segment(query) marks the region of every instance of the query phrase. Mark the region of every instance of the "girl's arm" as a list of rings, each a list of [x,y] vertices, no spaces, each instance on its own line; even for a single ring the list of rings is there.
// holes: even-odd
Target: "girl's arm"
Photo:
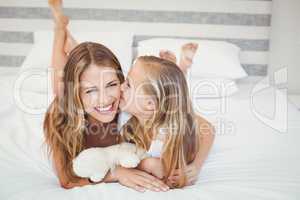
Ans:
[[[199,145],[200,147],[195,159],[193,162],[196,166],[198,170],[199,172],[205,160],[206,159],[213,144],[215,136],[215,129],[212,124],[203,118],[199,116],[197,116],[197,120],[199,123],[199,142],[200,144]]]
[[[158,179],[162,179],[164,176],[164,171],[162,163],[160,158],[150,157],[142,160],[139,164],[137,168],[140,170],[144,171],[158,178]]]
[[[193,185],[196,181],[197,179],[204,162],[208,155],[213,143],[215,136],[215,128],[208,121],[203,118],[199,116],[196,116],[197,118],[199,134],[199,149],[193,162],[188,165],[184,170],[187,178],[187,185]],[[167,179],[171,182],[169,183],[173,183],[177,182],[177,181],[180,176],[180,171],[178,170],[171,176]]]

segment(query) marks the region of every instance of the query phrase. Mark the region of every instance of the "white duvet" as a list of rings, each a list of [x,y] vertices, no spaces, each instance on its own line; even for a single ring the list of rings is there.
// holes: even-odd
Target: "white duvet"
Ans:
[[[280,133],[257,118],[250,109],[249,91],[253,87],[249,84],[239,84],[240,90],[226,101],[226,110],[215,114],[208,114],[204,117],[214,122],[221,121],[229,124],[233,124],[234,130],[223,134],[217,134],[215,143],[203,167],[196,185],[163,193],[157,193],[148,191],[144,193],[138,193],[117,183],[92,185],[66,190],[60,187],[57,179],[53,171],[52,166],[45,153],[45,146],[42,145],[43,139],[42,126],[43,114],[29,114],[30,109],[24,111],[17,106],[13,96],[13,76],[0,77],[0,89],[1,93],[0,104],[0,131],[1,135],[0,144],[0,200],[69,199],[79,200],[87,199],[91,200],[120,199],[145,199],[154,200],[170,199],[174,200],[179,199],[200,200],[231,199],[279,199],[300,199],[300,112],[289,103],[288,108],[288,129],[286,133]],[[257,110],[269,113],[273,106],[273,87],[256,97]],[[39,112],[38,108],[44,107],[47,103],[45,95],[37,93],[23,92],[24,102],[27,106],[31,106]],[[196,102],[204,108],[214,109],[220,105],[217,99],[203,99]]]

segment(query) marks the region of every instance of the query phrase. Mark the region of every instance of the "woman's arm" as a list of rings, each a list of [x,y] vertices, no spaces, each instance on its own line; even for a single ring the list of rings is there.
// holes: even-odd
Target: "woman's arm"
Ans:
[[[115,182],[119,182],[120,184],[138,191],[143,193],[146,189],[154,191],[166,191],[170,188],[160,180],[153,176],[147,173],[140,170],[134,169],[129,169],[121,167],[117,167],[112,174],[112,172],[108,172],[104,179],[100,182],[92,183],[89,182],[88,178],[78,178],[74,181],[69,180],[63,170],[60,160],[58,156],[54,156],[54,162],[57,174],[61,187],[67,189],[71,189],[75,187],[79,187],[87,185],[93,185],[104,182],[106,183]]]
[[[54,166],[56,173],[57,176],[59,180],[60,186],[66,189],[70,189],[76,186],[81,186],[85,185],[90,184],[88,180],[89,179],[82,178],[78,178],[77,177],[76,182],[72,182],[68,177],[65,171],[65,170],[62,165],[60,154],[53,152],[53,156]]]
[[[170,189],[169,188],[164,182],[157,178],[141,170],[129,168],[117,167],[114,172],[113,176],[120,184],[138,191],[143,193],[146,189],[149,190],[157,192],[163,191],[167,191]]]
[[[140,192],[145,192],[146,189],[157,192],[162,191],[166,191],[170,188],[161,181],[153,176],[150,175],[145,172],[136,169],[132,169],[120,167],[117,167],[114,173],[108,172],[104,179],[102,181],[94,183],[90,183],[88,179],[86,178],[79,179],[78,182],[68,182],[67,184],[63,185],[64,188],[69,189],[73,188],[74,187],[87,185],[91,184],[92,185],[98,184],[103,182],[105,183],[118,182],[122,185],[133,189]]]
[[[61,183],[61,186],[66,189],[71,189],[75,187],[76,187],[80,186],[79,187],[87,185],[93,185],[101,183],[105,182],[103,183],[107,183],[116,182],[119,181],[110,173],[112,172],[108,172],[107,174],[102,181],[91,183],[88,178],[82,178],[78,179],[78,181],[77,182],[73,182],[69,181]]]
[[[114,182],[118,181],[116,177],[114,176],[109,172],[107,174],[102,181],[94,183],[91,183],[88,178],[76,178],[76,179],[71,181],[67,176],[63,168],[62,167],[60,158],[59,160],[59,155],[58,155],[54,153],[53,156],[54,164],[57,175],[61,186],[62,187],[66,189],[71,189],[71,188],[79,186],[92,185],[104,182],[108,183],[109,182]]]

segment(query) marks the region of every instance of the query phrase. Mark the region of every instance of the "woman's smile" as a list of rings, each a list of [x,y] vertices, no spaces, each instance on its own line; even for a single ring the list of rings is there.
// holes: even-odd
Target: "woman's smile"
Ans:
[[[114,113],[117,109],[118,105],[118,103],[119,102],[115,101],[114,102],[108,105],[102,106],[98,106],[94,107],[94,110],[100,114],[110,114]]]

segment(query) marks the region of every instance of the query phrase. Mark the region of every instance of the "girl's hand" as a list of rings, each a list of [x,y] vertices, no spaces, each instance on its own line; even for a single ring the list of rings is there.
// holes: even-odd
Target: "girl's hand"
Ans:
[[[169,187],[164,183],[160,180],[153,176],[147,173],[140,170],[134,169],[125,168],[121,167],[117,167],[113,173],[116,179],[120,184],[133,189],[140,192],[145,192],[146,189],[153,191],[159,192],[162,191],[168,191]]]
[[[151,174],[160,179],[162,179],[164,176],[164,172],[162,163],[160,159],[161,158],[148,157],[150,158],[146,158],[141,161],[138,167],[139,169],[147,172]]]
[[[198,165],[194,162],[190,163],[192,164],[187,165],[187,166],[184,170],[185,175],[187,178],[187,185],[194,185],[198,178],[198,176],[200,172],[201,166]],[[174,174],[172,176],[168,177],[168,181],[171,183],[176,183],[179,179],[180,175],[180,171],[179,170],[175,170]]]

